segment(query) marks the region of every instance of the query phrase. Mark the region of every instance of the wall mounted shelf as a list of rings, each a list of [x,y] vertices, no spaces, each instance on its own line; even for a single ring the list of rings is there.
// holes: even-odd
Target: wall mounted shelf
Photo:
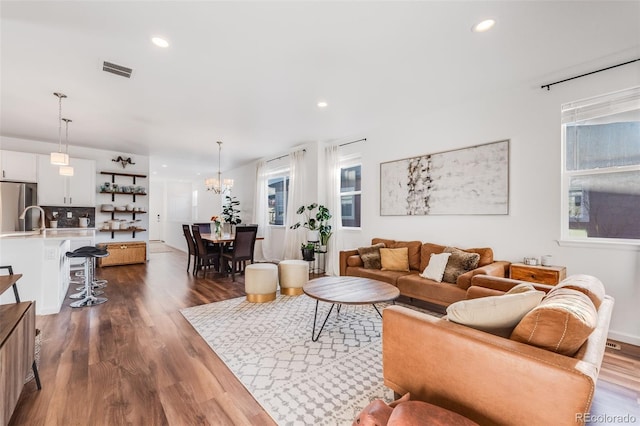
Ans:
[[[136,214],[145,214],[148,212],[144,211],[126,211],[106,210],[100,210],[101,213],[110,213],[111,215],[111,219],[114,220],[115,218],[115,214],[130,214],[132,215],[132,219],[135,220],[136,216]]]
[[[127,173],[101,171],[99,174],[111,176],[111,183],[115,185],[115,180],[116,176],[128,177],[132,178],[133,183],[135,186],[137,178],[146,178],[147,175]],[[136,192],[114,191],[101,191],[97,191],[101,194],[111,194],[111,202],[115,202],[115,195],[126,195],[133,196],[133,202],[136,202],[136,196],[147,196],[146,192]],[[130,232],[132,233],[132,237],[135,238],[136,232],[143,232],[147,229],[139,228],[130,228],[128,229],[101,229],[100,232],[110,232],[112,240],[115,236],[115,233]],[[146,211],[111,211],[99,210],[103,213],[111,213],[111,219],[114,220],[117,213],[126,214],[131,214],[134,221],[136,218],[136,214],[146,214]]]
[[[110,232],[111,234],[111,238],[114,238],[115,234],[116,233],[132,232],[132,238],[136,238],[135,237],[136,232],[143,232],[147,230],[143,228],[135,228],[133,229],[105,229],[101,229],[100,232]]]

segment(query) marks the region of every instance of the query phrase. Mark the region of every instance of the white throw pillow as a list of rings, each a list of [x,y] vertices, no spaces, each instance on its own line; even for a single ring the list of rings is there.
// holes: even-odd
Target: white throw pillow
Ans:
[[[432,253],[428,264],[424,271],[419,275],[424,278],[430,279],[437,282],[442,282],[442,280],[444,273],[448,260],[452,253],[448,253],[434,254]]]
[[[496,331],[501,331],[514,328],[526,314],[539,304],[545,295],[544,292],[533,289],[525,292],[505,294],[498,296],[491,296],[455,302],[447,307],[447,316],[450,321],[489,332]]]

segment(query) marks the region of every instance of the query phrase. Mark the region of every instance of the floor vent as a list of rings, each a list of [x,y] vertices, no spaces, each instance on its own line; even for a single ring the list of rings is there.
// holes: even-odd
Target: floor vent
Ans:
[[[130,78],[132,73],[133,69],[105,61],[103,63],[103,71],[107,72],[128,78]]]
[[[608,341],[606,343],[606,347],[612,349],[617,350],[621,350],[621,346],[620,344]]]

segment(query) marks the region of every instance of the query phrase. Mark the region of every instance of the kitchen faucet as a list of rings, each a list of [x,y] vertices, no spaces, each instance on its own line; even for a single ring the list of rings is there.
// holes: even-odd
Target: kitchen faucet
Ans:
[[[26,213],[29,209],[34,208],[36,208],[40,210],[40,214],[41,224],[39,229],[40,233],[44,232],[46,228],[45,221],[45,213],[43,209],[39,206],[35,205],[30,205],[32,206],[27,206],[19,217],[19,219],[25,219]]]

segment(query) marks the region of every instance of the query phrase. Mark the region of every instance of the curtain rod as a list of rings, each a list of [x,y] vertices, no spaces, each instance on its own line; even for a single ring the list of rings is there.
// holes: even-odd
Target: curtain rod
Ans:
[[[338,145],[340,147],[348,145],[362,141],[366,141],[368,139],[364,138],[359,139],[354,141],[348,142]],[[286,157],[290,154],[286,154],[266,161],[267,163],[270,162],[275,161]],[[303,149],[303,152],[306,152],[306,149]]]
[[[550,90],[550,86],[566,82],[575,79],[583,77],[600,72],[625,65],[635,62],[640,61],[640,57],[629,61],[608,67],[587,73],[569,78],[551,83],[542,85],[541,89],[547,88],[548,92]]]
[[[348,142],[338,145],[340,147],[348,145],[362,141],[366,141],[367,140],[366,138],[362,138],[354,141]]]
[[[270,162],[287,157],[290,154],[286,154],[281,156],[280,156],[266,161],[266,163]],[[301,150],[304,152],[306,152],[306,149]]]

